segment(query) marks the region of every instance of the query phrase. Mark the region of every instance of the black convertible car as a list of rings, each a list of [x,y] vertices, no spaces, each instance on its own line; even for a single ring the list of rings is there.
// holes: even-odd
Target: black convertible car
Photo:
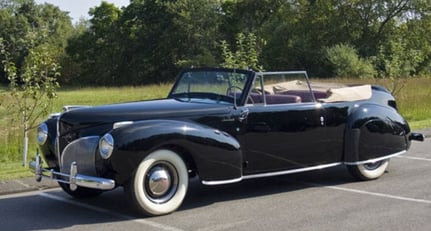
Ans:
[[[405,153],[409,148],[411,140],[424,140],[421,134],[411,132],[407,123],[398,113],[394,97],[382,87],[369,85],[344,85],[310,81],[305,71],[287,72],[256,72],[245,70],[213,68],[197,68],[182,71],[167,98],[163,99],[91,107],[83,106],[66,106],[64,112],[52,115],[39,126],[37,137],[45,164],[39,154],[30,164],[38,180],[45,176],[58,181],[63,190],[74,197],[89,197],[122,186],[127,189],[138,208],[146,214],[159,215],[173,212],[180,206],[186,195],[189,178],[198,176],[202,183],[208,185],[228,184],[252,178],[267,177],[313,170],[342,165],[346,165],[352,175],[360,180],[376,179],[384,173],[390,158]]]

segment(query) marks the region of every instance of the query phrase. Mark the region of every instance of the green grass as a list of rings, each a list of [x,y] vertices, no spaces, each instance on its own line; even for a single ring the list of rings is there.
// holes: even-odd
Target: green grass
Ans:
[[[0,162],[0,180],[16,179],[18,178],[29,177],[34,175],[27,169],[22,166],[22,163],[18,162]]]
[[[122,102],[144,100],[161,98],[165,98],[168,94],[172,84],[162,84],[160,85],[153,85],[141,87],[111,87],[91,88],[87,88],[63,90],[58,91],[58,98],[54,102],[53,108],[53,112],[61,111],[64,105],[99,105]]]
[[[423,78],[419,79],[413,79],[409,80],[408,84],[396,97],[399,110],[400,108],[400,113],[404,116],[406,120],[411,122],[422,121],[426,121],[431,119],[431,79],[427,78],[428,79]]]
[[[424,119],[426,120],[413,121],[409,123],[410,126],[413,131],[415,130],[419,130],[425,128],[431,128],[431,119]]]
[[[51,112],[57,112],[61,111],[64,105],[98,105],[121,102],[153,99],[166,97],[171,87],[171,84],[164,84],[160,85],[155,85],[139,87],[109,87],[89,88],[71,89],[63,88],[58,91],[58,98],[54,101]],[[10,113],[9,105],[12,103],[5,86],[0,86],[0,179],[12,179],[31,175],[28,169],[22,167],[21,158],[22,151],[19,124],[18,120],[12,120],[17,116]],[[403,90],[396,96],[398,107],[400,112],[409,123],[413,130],[431,127],[431,78],[415,78],[408,80]],[[373,80],[331,79],[332,82],[363,83],[379,84],[387,87],[390,86],[390,82],[381,80],[377,81]],[[36,147],[34,131],[30,132],[29,152],[30,158],[36,151]]]
[[[408,121],[410,126],[412,130],[416,130],[431,127],[431,78],[412,78],[407,81],[405,86],[395,97],[397,102],[397,106],[401,115]],[[390,86],[387,80],[386,82],[381,81],[377,82],[384,86]]]

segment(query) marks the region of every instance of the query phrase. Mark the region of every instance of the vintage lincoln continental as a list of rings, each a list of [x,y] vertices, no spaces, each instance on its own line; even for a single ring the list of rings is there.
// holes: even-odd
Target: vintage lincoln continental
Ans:
[[[412,140],[423,140],[422,134],[411,132],[407,123],[398,112],[395,98],[383,87],[368,85],[345,85],[309,81],[306,71],[272,72],[257,72],[246,70],[215,68],[193,68],[181,71],[167,98],[162,99],[98,106],[65,106],[63,113],[53,114],[39,126],[37,137],[41,153],[30,164],[39,182],[44,176],[57,181],[64,191],[77,198],[95,196],[118,187],[124,187],[139,210],[148,215],[160,215],[173,212],[181,205],[186,195],[190,177],[197,177],[204,185],[213,185],[233,183],[248,179],[281,175],[345,165],[353,176],[360,180],[372,180],[382,176],[391,158],[406,153]]]

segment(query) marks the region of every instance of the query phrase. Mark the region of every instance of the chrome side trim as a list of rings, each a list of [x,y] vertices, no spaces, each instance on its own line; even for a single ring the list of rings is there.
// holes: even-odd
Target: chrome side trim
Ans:
[[[408,151],[404,150],[393,154],[381,157],[367,160],[354,162],[344,162],[345,165],[358,165],[362,164],[373,163],[383,160],[392,158],[406,153]]]
[[[203,179],[202,184],[207,185],[218,185],[234,183],[240,182],[243,178],[244,177],[241,177],[237,178],[228,180],[212,181],[204,181]]]
[[[49,115],[48,118],[49,119],[56,117],[58,117],[62,114],[60,113],[53,113]]]
[[[120,127],[130,125],[134,123],[133,121],[120,121],[122,122],[117,122],[113,124],[113,129],[120,128]]]
[[[337,163],[334,163],[321,165],[303,168],[288,170],[275,172],[265,173],[250,175],[243,176],[243,179],[250,179],[275,176],[290,174],[296,173],[309,171],[322,169],[332,167],[334,167],[343,164],[340,162]]]
[[[334,163],[321,165],[309,167],[297,169],[288,170],[275,172],[263,173],[259,174],[247,175],[237,178],[228,180],[214,181],[202,181],[203,184],[208,185],[217,185],[233,183],[239,182],[243,180],[244,179],[252,179],[256,178],[269,177],[283,175],[296,173],[315,170],[338,166],[344,164],[340,162],[336,162],[338,163]]]
[[[66,105],[64,106],[63,107],[63,111],[66,112],[77,109],[84,108],[88,108],[93,106],[83,105]]]
[[[333,167],[344,164],[347,165],[354,165],[372,163],[383,160],[391,158],[406,153],[406,150],[402,150],[404,151],[399,152],[386,156],[368,160],[355,162],[340,162],[320,165],[303,168],[289,170],[273,172],[257,174],[247,175],[237,178],[228,180],[214,181],[202,181],[203,184],[208,185],[217,185],[233,183],[239,182],[243,180],[250,179],[276,176],[296,173],[309,171],[322,169],[326,168]]]
[[[41,181],[42,178],[48,178],[55,181],[63,183],[69,184],[72,191],[77,189],[77,185],[78,186],[89,188],[104,190],[110,190],[115,188],[115,181],[111,179],[95,177],[92,176],[82,175],[78,173],[76,163],[74,162],[70,165],[71,171],[70,169],[71,174],[67,174],[48,169],[42,168],[42,162],[41,158],[38,153],[35,161],[30,161],[29,165],[30,169],[34,170],[35,175],[37,181]]]
[[[271,71],[267,72],[258,72],[255,74],[260,75],[270,75],[287,74],[302,74],[307,75],[307,72],[305,71]]]

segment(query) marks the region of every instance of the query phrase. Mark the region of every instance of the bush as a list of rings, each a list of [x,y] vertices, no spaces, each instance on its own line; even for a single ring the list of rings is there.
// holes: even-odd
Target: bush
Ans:
[[[333,73],[338,77],[366,78],[371,78],[375,76],[376,72],[370,60],[361,58],[358,55],[356,49],[352,46],[345,44],[339,44],[332,47],[326,48],[325,51],[326,57],[330,64],[333,69]]]

